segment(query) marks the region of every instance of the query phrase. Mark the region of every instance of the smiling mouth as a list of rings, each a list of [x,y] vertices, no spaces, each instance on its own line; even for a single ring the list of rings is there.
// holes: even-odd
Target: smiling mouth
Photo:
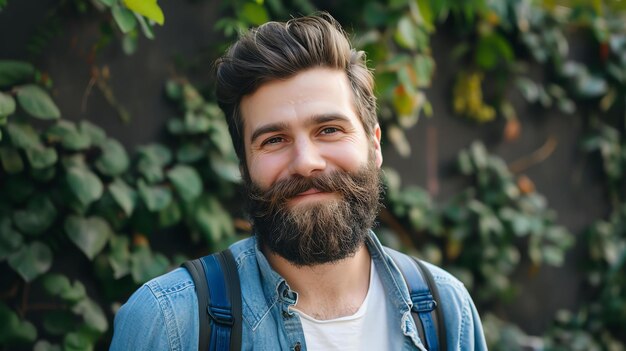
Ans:
[[[314,188],[312,188],[304,192],[300,193],[296,195],[297,197],[302,196],[312,195],[315,194],[321,193],[323,192],[319,190]]]
[[[312,188],[308,190],[298,194],[290,199],[291,204],[303,203],[307,203],[310,201],[320,200],[329,196],[336,197],[337,193],[333,192],[329,192],[318,190],[320,189]]]

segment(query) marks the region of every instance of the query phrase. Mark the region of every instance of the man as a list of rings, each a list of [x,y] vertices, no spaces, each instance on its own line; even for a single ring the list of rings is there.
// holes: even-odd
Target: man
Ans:
[[[411,299],[401,273],[371,231],[378,210],[380,193],[379,169],[382,163],[380,143],[381,130],[377,122],[372,76],[365,64],[364,53],[353,50],[339,25],[327,14],[298,18],[283,23],[271,22],[245,33],[217,63],[217,94],[219,103],[226,115],[234,145],[240,159],[255,235],[231,246],[241,281],[243,318],[242,349],[277,350],[426,350],[410,314]],[[192,280],[185,269],[177,269],[143,285],[119,311],[116,317],[112,350],[196,350],[198,343],[198,303]],[[466,290],[458,280],[439,268],[428,265],[437,284],[446,325],[447,345],[450,350],[482,350],[486,347],[479,316]]]

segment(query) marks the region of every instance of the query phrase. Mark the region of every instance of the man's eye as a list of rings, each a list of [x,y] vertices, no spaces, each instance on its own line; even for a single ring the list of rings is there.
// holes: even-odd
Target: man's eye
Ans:
[[[271,144],[275,144],[283,141],[283,138],[281,137],[273,137],[268,139],[263,142],[263,145]]]
[[[334,127],[327,127],[323,129],[322,128],[321,134],[331,134],[335,133],[339,131],[339,129]]]

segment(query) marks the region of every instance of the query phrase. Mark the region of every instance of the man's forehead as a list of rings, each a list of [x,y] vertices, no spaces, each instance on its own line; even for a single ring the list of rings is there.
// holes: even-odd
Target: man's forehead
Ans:
[[[250,137],[253,130],[269,123],[291,123],[290,120],[319,122],[325,119],[337,119],[338,116],[342,116],[346,119],[358,119],[353,102],[352,91],[346,73],[340,70],[324,68],[317,68],[301,72],[285,80],[276,80],[265,83],[252,94],[244,96],[241,101],[241,117],[244,133]]]

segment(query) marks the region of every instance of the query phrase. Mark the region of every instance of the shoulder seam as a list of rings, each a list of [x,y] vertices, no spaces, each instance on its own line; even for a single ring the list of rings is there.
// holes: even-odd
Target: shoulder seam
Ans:
[[[181,291],[194,286],[191,281],[186,280],[169,288],[164,290],[160,290],[156,279],[154,279],[144,284],[149,290],[154,297],[159,307],[159,312],[164,323],[168,342],[170,346],[170,350],[175,351],[182,350],[182,346],[178,329],[175,319],[169,318],[165,310],[173,310],[169,300],[167,298],[170,294]]]

